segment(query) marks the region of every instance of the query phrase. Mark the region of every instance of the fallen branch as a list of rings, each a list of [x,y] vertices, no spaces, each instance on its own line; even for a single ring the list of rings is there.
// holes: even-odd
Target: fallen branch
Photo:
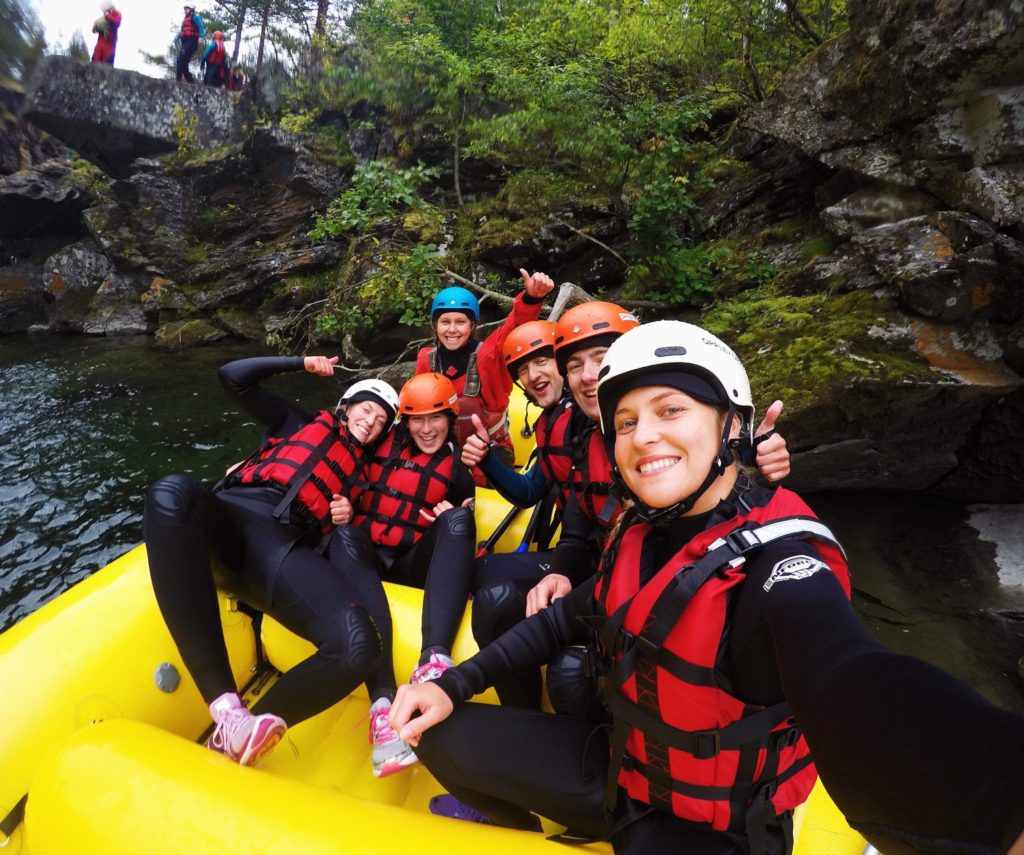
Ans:
[[[584,232],[558,217],[550,214],[550,219],[569,229],[569,230],[594,243],[606,251],[619,261],[625,267],[629,267],[628,262],[617,252],[609,246],[591,235]]]

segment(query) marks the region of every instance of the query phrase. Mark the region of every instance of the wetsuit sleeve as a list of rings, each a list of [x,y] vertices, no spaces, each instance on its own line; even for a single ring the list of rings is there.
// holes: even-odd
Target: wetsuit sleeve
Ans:
[[[205,38],[205,27],[204,23],[202,19],[199,15],[194,15],[193,20],[197,27],[199,34],[199,38]]]
[[[415,369],[415,374],[426,373],[430,371],[429,360],[430,347],[424,347],[418,351]]]
[[[997,708],[972,689],[924,661],[892,652],[872,638],[855,615],[836,577],[823,565],[808,575],[805,561],[800,573],[792,573],[794,556],[816,557],[799,543],[786,554],[762,552],[749,564],[747,577],[737,598],[733,624],[755,625],[761,618],[767,627],[786,696],[807,739],[824,784],[850,823],[883,851],[896,840],[918,851],[1005,852],[1024,828],[1024,718]]]
[[[487,477],[491,484],[503,498],[514,505],[524,508],[533,506],[547,494],[548,483],[539,465],[534,465],[524,473],[517,472],[506,465],[495,454],[488,454],[481,463],[479,467]]]
[[[446,671],[436,682],[456,704],[467,700],[504,679],[547,663],[556,652],[565,646],[586,641],[588,634],[586,626],[579,618],[592,614],[593,605],[593,579],[586,584],[576,588],[565,597],[557,600],[548,608],[516,624],[512,629],[500,636],[472,658]]]
[[[598,536],[598,526],[580,508],[575,496],[571,495],[563,511],[561,523],[561,535],[553,554],[550,572],[566,576],[576,586],[595,572],[600,555],[599,549],[602,538]]]
[[[304,370],[304,357],[256,357],[248,359],[237,360],[220,367],[218,374],[221,384],[241,409],[266,426],[268,436],[289,435],[311,420],[312,416],[298,405],[264,389],[259,385],[261,381],[276,374]]]
[[[214,44],[212,42],[205,50],[201,59],[201,65],[206,63],[214,48]]]
[[[447,499],[456,507],[461,506],[464,501],[475,497],[475,483],[469,470],[456,458],[453,465],[452,478],[447,494]]]
[[[515,299],[511,310],[505,321],[482,342],[476,351],[478,368],[481,382],[481,396],[487,409],[492,412],[501,412],[507,408],[513,384],[512,379],[503,363],[502,353],[505,340],[511,331],[521,324],[538,319],[543,299],[532,298],[523,290]]]

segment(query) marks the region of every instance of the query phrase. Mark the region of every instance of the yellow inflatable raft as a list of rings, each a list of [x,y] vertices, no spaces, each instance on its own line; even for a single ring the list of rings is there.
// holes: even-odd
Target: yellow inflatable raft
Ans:
[[[141,545],[0,635],[0,690],[4,699],[0,749],[0,847],[5,855],[152,855],[219,852],[323,854],[402,853],[557,852],[545,836],[434,817],[426,811],[429,799],[443,790],[421,765],[385,779],[372,778],[368,738],[368,699],[363,690],[294,728],[257,769],[241,767],[199,745],[209,722],[207,709],[188,675],[161,618],[150,585],[145,550]],[[221,597],[222,622],[237,683],[256,696],[281,671],[308,656],[311,646],[268,619],[257,640],[251,621],[230,598]],[[848,828],[820,785],[798,815],[798,855],[860,855],[865,843]],[[420,642],[422,592],[388,585],[394,621],[396,674],[409,674],[415,666]],[[486,534],[506,515],[510,507],[491,491],[479,491],[476,512],[479,533]],[[497,543],[500,552],[518,547],[530,513],[522,512]],[[452,654],[458,662],[476,652],[466,616]],[[582,850],[609,853],[608,844],[591,844]],[[561,830],[545,819],[547,832]]]

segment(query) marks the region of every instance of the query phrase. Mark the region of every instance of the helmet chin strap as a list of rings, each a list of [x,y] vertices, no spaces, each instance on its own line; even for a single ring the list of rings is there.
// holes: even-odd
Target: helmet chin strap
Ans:
[[[699,487],[690,495],[664,508],[655,508],[645,503],[625,486],[617,465],[613,466],[613,475],[617,482],[630,495],[634,502],[636,515],[641,520],[656,525],[665,524],[690,511],[697,502],[734,461],[735,458],[729,436],[735,413],[735,407],[730,403],[726,417],[718,453],[713,461],[708,473]]]

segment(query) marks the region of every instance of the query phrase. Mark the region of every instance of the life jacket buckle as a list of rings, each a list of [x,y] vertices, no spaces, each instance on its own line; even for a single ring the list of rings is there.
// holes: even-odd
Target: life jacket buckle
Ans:
[[[800,738],[801,732],[798,726],[792,726],[784,730],[779,731],[771,735],[771,747],[774,753],[780,752],[785,748],[795,746]]]
[[[700,760],[713,758],[720,752],[721,748],[720,732],[716,730],[714,731],[702,731],[693,733],[694,741],[694,745],[692,753],[695,758]]]

